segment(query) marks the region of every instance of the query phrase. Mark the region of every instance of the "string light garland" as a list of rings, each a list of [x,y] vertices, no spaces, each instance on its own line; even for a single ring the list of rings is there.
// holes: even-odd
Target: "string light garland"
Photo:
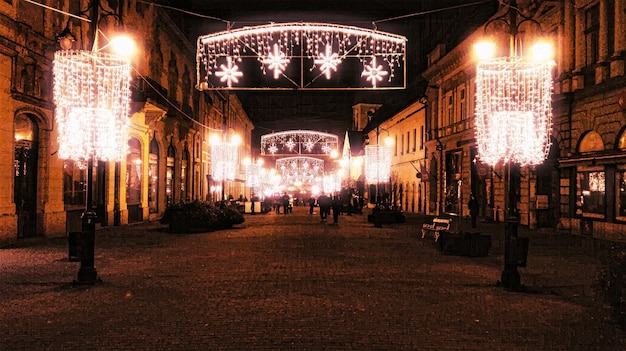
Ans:
[[[130,81],[130,59],[105,53],[75,50],[63,50],[55,52],[53,72],[54,76],[54,101],[56,106],[55,117],[58,127],[59,157],[63,159],[71,159],[85,165],[90,158],[101,160],[117,161],[126,156],[127,142],[126,132],[129,121]]]
[[[523,166],[541,164],[547,156],[550,148],[550,137],[552,122],[551,98],[553,89],[552,68],[556,64],[552,61],[542,62],[529,61],[519,57],[504,57],[482,61],[477,64],[476,89],[476,134],[478,153],[481,161],[493,166],[501,161],[518,163]]]
[[[365,175],[368,183],[379,183],[388,181],[390,176],[391,162],[391,149],[389,146],[379,145],[367,145],[365,148]]]
[[[286,89],[325,89],[334,88],[357,89],[400,89],[406,86],[405,70],[397,77],[398,68],[403,67],[406,55],[406,38],[402,36],[374,30],[335,24],[298,22],[263,25],[230,30],[198,37],[197,45],[197,90],[226,89],[265,89],[269,88]],[[347,86],[335,86],[339,81],[346,82],[354,79],[331,80],[338,72],[340,66],[356,63],[362,67],[357,85]],[[327,83],[321,84],[316,83],[319,77],[325,77]],[[273,79],[263,79],[269,70]],[[260,68],[261,74],[251,69],[255,67]],[[252,77],[250,81],[245,81],[246,76]],[[248,64],[248,61],[256,61],[256,64]],[[388,80],[382,85],[385,75]]]

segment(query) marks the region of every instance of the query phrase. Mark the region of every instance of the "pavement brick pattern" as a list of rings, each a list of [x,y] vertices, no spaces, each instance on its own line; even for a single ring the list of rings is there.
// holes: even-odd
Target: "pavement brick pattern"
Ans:
[[[17,247],[0,249],[0,350],[558,350],[626,350],[625,333],[609,319],[610,311],[598,295],[597,280],[600,263],[573,239],[546,231],[527,231],[521,234],[531,236],[528,267],[519,269],[528,291],[524,293],[509,292],[495,285],[503,268],[499,240],[503,225],[481,223],[478,230],[493,234],[494,247],[489,257],[460,257],[441,254],[431,239],[421,239],[419,218],[409,215],[406,223],[374,228],[365,215],[341,216],[338,225],[320,223],[318,214],[309,215],[307,207],[296,207],[291,215],[246,215],[246,222],[231,230],[181,235],[167,233],[157,222],[97,230],[96,265],[103,282],[91,287],[72,286],[80,263],[67,260],[67,243],[64,239],[26,241]]]

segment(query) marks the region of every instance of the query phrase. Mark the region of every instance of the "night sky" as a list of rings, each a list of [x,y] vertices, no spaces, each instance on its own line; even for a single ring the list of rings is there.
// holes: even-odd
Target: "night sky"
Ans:
[[[282,22],[320,22],[354,26],[407,36],[407,90],[367,91],[236,91],[255,126],[254,137],[274,131],[293,129],[314,129],[342,135],[351,127],[352,106],[357,103],[379,103],[399,105],[408,104],[421,96],[421,88],[425,85],[419,74],[425,67],[426,54],[433,48],[428,49],[417,31],[435,18],[445,22],[450,14],[448,9],[457,8],[474,11],[497,5],[497,1],[477,3],[464,0],[337,0],[330,1],[266,0],[222,0],[218,1],[196,0],[154,1],[210,18],[168,11],[172,15],[183,16],[182,24],[191,41],[195,42],[198,36],[227,30],[229,23],[232,28]],[[451,16],[449,27],[458,29],[469,25],[456,23]],[[448,39],[453,39],[446,33],[438,33]]]

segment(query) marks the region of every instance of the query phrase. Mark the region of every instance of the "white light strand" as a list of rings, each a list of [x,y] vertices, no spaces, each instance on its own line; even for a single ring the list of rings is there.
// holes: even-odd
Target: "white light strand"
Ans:
[[[211,145],[211,160],[212,176],[215,181],[232,180],[236,178],[238,149],[237,145],[228,143],[223,143],[219,144]]]
[[[480,61],[477,66],[476,89],[476,135],[479,159],[483,162],[493,166],[501,161],[518,163],[522,166],[541,164],[547,156],[551,145],[550,138],[552,123],[552,112],[551,101],[553,88],[552,73],[554,62],[530,62],[518,57],[506,57]]]
[[[58,128],[59,157],[63,159],[71,159],[83,164],[91,159],[115,161],[124,158],[127,152],[127,128],[129,121],[130,83],[130,61],[126,58],[107,54],[88,51],[66,51],[55,52],[53,73],[54,77],[54,87],[55,117]]]
[[[367,145],[365,148],[365,173],[366,179],[370,184],[373,183],[387,182],[390,176],[391,162],[391,147],[380,145]]]

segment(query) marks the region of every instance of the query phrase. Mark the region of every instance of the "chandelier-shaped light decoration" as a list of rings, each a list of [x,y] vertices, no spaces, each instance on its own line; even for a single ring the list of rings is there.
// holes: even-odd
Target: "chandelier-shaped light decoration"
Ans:
[[[297,157],[291,157],[279,159],[276,160],[276,169],[282,173],[281,185],[290,185],[296,183],[311,185],[315,183],[318,178],[323,177],[324,173],[324,160],[310,157],[299,156]]]
[[[523,166],[541,164],[549,153],[552,122],[552,113],[551,100],[553,88],[552,73],[554,61],[544,62],[529,61],[519,57],[504,57],[479,62],[477,67],[476,88],[476,135],[480,160],[492,166],[501,161],[518,163]]]
[[[246,165],[245,164],[246,186],[247,186],[253,189],[259,188],[261,184],[261,165],[255,162],[252,162]]]
[[[230,181],[235,179],[237,170],[238,154],[238,145],[234,143],[218,143],[211,145],[211,160],[212,176],[215,181]]]
[[[299,22],[295,23],[273,23],[265,25],[232,29],[222,32],[200,36],[197,43],[197,89],[202,90],[227,89],[297,89],[301,90],[332,89],[404,89],[406,85],[406,68],[404,63],[406,54],[406,38],[402,36],[374,30],[335,24]],[[354,72],[359,75],[353,78]]]
[[[389,181],[391,165],[391,147],[382,145],[367,145],[365,148],[365,176],[368,183],[377,183]]]
[[[270,155],[275,156],[301,154],[326,156],[330,155],[332,151],[338,149],[338,135],[310,130],[291,130],[267,134],[261,136],[261,155]]]
[[[55,117],[58,129],[59,157],[63,159],[71,159],[83,164],[91,159],[112,161],[121,159],[126,156],[127,146],[127,126],[129,122],[130,82],[130,59],[105,53],[75,50],[63,50],[55,52],[54,61],[54,87]]]
[[[337,173],[332,173],[323,177],[322,184],[323,191],[327,193],[328,194],[330,194],[341,191],[341,185],[342,177]]]

